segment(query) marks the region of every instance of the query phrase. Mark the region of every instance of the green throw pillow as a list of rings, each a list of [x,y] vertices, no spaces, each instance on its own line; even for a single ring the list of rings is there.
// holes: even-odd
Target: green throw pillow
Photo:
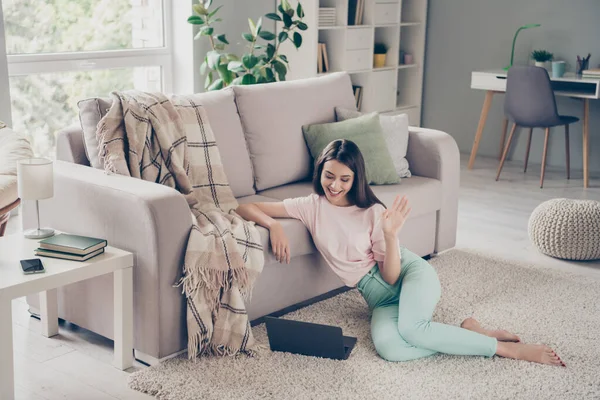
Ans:
[[[306,142],[314,159],[318,158],[322,150],[331,142],[338,139],[345,139],[353,141],[359,148],[365,161],[367,177],[370,184],[393,184],[398,183],[400,179],[396,172],[383,135],[378,113],[370,113],[357,118],[350,119],[340,122],[310,125],[306,125],[302,127]]]

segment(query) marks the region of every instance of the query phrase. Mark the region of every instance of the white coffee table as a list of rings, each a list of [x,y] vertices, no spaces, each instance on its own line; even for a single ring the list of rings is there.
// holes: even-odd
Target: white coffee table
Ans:
[[[114,273],[114,348],[115,356],[114,365],[121,370],[131,367],[133,362],[133,329],[132,325],[133,315],[133,277],[132,273],[133,255],[128,252],[108,246],[103,254],[82,262],[35,256],[34,249],[38,247],[39,240],[24,238],[20,233],[0,238],[0,400],[14,399],[14,375],[11,301],[16,298],[40,292],[40,310],[43,336],[51,337],[58,334],[58,319],[57,288],[80,281],[110,273]],[[28,275],[23,274],[20,263],[21,259],[41,258],[46,273]]]

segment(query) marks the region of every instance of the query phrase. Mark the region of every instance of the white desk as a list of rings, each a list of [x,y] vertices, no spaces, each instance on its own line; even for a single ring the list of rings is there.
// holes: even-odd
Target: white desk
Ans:
[[[14,399],[14,376],[12,336],[12,316],[11,301],[16,298],[35,293],[40,293],[40,310],[43,336],[50,337],[58,334],[57,288],[83,280],[110,273],[114,273],[114,328],[115,366],[120,369],[131,368],[133,361],[133,278],[132,273],[133,257],[131,253],[108,246],[103,254],[82,262],[35,256],[34,249],[38,247],[39,240],[24,238],[21,233],[0,237],[0,400]],[[20,264],[20,259],[40,258],[45,268],[46,273],[27,275],[23,274]]]
[[[562,78],[551,78],[553,88],[555,95],[583,99],[583,170],[584,186],[586,189],[589,185],[588,159],[589,155],[589,99],[600,99],[600,79],[582,78],[573,74],[566,73]],[[468,169],[472,169],[475,159],[479,144],[485,125],[492,100],[494,94],[506,92],[506,85],[507,71],[501,70],[490,70],[488,71],[476,71],[472,72],[471,81],[471,88],[474,89],[486,90],[486,96],[483,105],[468,165]],[[504,117],[500,146],[500,158],[505,143],[508,120]]]

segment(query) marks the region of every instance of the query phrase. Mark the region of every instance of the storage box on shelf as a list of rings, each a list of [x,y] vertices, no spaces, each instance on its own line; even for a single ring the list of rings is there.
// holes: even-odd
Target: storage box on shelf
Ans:
[[[427,0],[302,0],[308,30],[303,32],[303,45],[297,51],[288,41],[281,46],[290,63],[289,80],[315,76],[319,74],[341,71],[350,71],[353,85],[361,87],[362,97],[361,112],[377,111],[388,114],[407,113],[411,125],[420,126],[423,79],[423,69],[427,12]],[[374,68],[374,50],[376,42],[385,45],[387,51],[384,67]],[[320,26],[320,9],[329,9],[330,16],[335,7],[335,25]],[[319,69],[319,43],[324,43],[327,49],[329,69]],[[295,8],[298,0],[289,0],[291,5]],[[408,54],[409,64],[404,58],[404,54]]]

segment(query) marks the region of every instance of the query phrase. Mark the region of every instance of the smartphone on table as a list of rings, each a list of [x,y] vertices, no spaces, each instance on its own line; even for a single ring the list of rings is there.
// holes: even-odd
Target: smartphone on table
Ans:
[[[21,266],[24,274],[29,274],[44,273],[45,271],[44,267],[41,260],[39,259],[29,259],[25,260],[20,260]]]

